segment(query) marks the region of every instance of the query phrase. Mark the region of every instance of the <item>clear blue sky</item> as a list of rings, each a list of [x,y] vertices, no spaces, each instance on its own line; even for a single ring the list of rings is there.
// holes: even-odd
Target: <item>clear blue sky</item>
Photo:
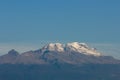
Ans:
[[[0,43],[12,43],[10,42],[18,43],[22,42],[23,43],[38,43],[43,40],[48,41],[61,41],[65,42],[70,41],[88,42],[95,43],[93,42],[104,43],[120,43],[120,0],[0,0]]]

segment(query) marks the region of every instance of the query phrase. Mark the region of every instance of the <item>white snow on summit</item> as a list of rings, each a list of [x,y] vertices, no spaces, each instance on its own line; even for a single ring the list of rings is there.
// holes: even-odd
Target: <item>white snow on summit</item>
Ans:
[[[87,44],[83,43],[73,42],[72,43],[68,43],[66,44],[66,48],[68,51],[72,51],[80,53],[87,55],[89,55],[100,56],[102,54],[98,52],[93,48],[89,48]]]
[[[55,43],[51,43],[44,47],[43,50],[46,50],[58,52],[66,52],[64,51],[71,52],[75,52],[83,54],[88,55],[101,56],[101,53],[97,52],[94,48],[89,48],[87,44],[83,43],[75,42],[71,42],[73,43],[68,43],[64,45],[65,44]]]
[[[63,44],[57,43],[51,43],[46,46],[44,48],[50,51],[51,51],[64,52],[64,49]]]

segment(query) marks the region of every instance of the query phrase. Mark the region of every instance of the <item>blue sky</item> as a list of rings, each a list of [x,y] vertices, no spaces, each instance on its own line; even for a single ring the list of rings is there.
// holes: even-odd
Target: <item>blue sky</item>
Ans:
[[[58,42],[64,42],[62,43],[76,41],[80,42],[95,43],[111,43],[109,44],[116,43],[120,44],[120,36],[119,38],[120,30],[120,0],[18,0],[0,0],[0,42],[1,44],[5,43],[10,44],[12,43],[16,44],[20,43],[29,44],[38,44],[42,42],[42,41],[51,42],[49,41]]]

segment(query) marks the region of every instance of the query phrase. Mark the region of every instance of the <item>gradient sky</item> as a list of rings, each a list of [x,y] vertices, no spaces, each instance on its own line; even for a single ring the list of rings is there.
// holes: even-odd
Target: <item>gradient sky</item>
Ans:
[[[32,43],[38,44],[42,41],[49,41],[47,42],[53,41],[57,42],[58,41],[65,43],[63,42],[69,42],[76,41],[80,42],[99,43],[120,43],[120,0],[0,0],[0,43],[23,43],[27,44]]]

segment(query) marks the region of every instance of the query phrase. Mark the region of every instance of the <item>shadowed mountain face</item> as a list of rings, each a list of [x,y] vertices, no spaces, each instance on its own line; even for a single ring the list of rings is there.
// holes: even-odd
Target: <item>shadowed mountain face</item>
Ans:
[[[72,42],[74,43],[69,43],[65,45],[63,44],[57,43],[53,44],[53,43],[47,45],[40,49],[41,50],[30,51],[20,54],[16,51],[13,48],[12,50],[8,52],[9,53],[0,57],[0,64],[4,64],[8,63],[11,64],[70,64],[74,65],[87,64],[91,63],[96,64],[119,64],[120,62],[120,60],[114,59],[114,58],[110,56],[106,56],[100,55],[102,54],[98,52],[94,49],[96,48],[91,48],[87,46],[88,45],[84,43]]]

